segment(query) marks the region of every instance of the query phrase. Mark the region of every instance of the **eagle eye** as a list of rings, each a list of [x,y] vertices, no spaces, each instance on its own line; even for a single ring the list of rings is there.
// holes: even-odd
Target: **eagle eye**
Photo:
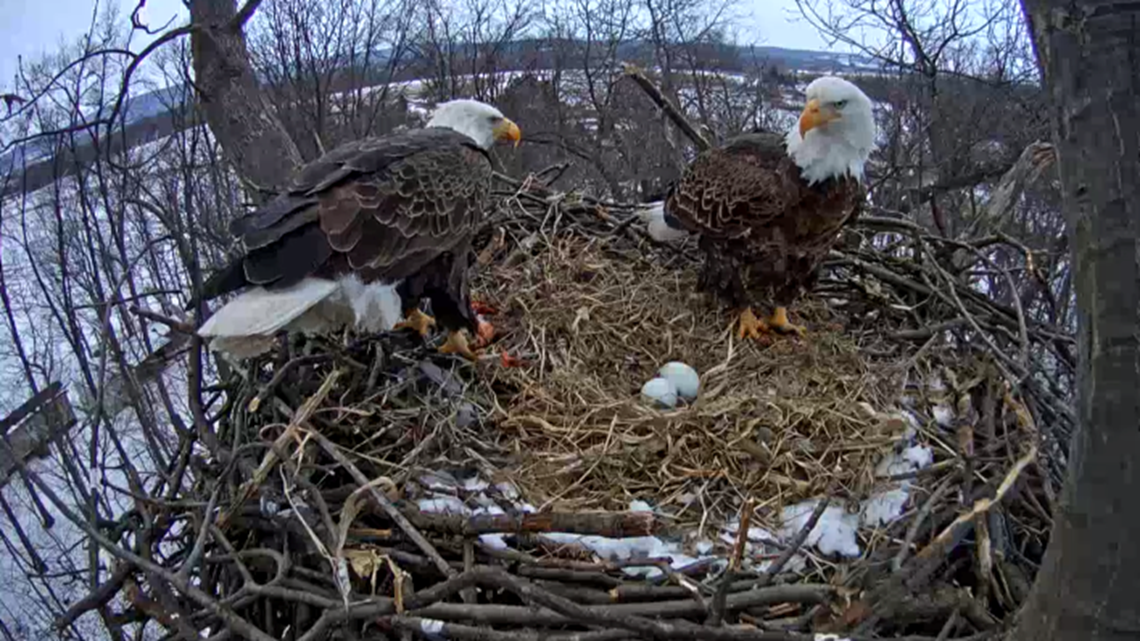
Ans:
[[[835,102],[835,107],[839,109],[843,109],[846,105],[848,101],[844,99],[845,100],[840,100]]]

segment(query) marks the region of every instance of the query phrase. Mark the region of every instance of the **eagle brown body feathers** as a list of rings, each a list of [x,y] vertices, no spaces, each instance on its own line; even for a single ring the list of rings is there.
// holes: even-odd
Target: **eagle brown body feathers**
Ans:
[[[810,186],[800,176],[800,169],[786,153],[782,137],[771,133],[745,134],[700,155],[666,197],[665,210],[687,230],[701,235],[700,244],[707,257],[699,282],[700,289],[716,294],[733,307],[748,307],[762,302],[786,307],[815,282],[820,265],[837,240],[840,229],[857,216],[864,192],[858,181],[850,178],[830,179]]]
[[[289,190],[231,225],[231,232],[240,239],[246,253],[204,286],[207,299],[254,284],[271,289],[288,287],[308,276],[331,278],[354,272],[363,283],[404,281],[398,290],[406,312],[426,296],[432,300],[433,311],[447,327],[473,329],[475,325],[465,278],[470,244],[489,202],[492,170],[488,155],[462,133],[440,127],[346,143],[302,168]]]

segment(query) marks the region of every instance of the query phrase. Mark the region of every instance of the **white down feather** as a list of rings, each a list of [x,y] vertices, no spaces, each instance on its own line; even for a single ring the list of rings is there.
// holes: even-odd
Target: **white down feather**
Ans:
[[[370,332],[391,330],[401,318],[401,300],[395,289],[400,283],[381,284],[365,284],[353,273],[334,280],[309,277],[290,287],[278,290],[268,290],[262,287],[251,288],[231,300],[206,321],[198,331],[200,336],[209,339],[211,349],[236,359],[250,358],[273,348],[275,334],[282,331],[310,334],[331,333],[351,324]]]
[[[647,230],[650,236],[659,242],[668,242],[684,238],[689,235],[686,231],[669,226],[664,217],[664,201],[656,201],[642,206],[639,211],[639,216],[647,225]]]

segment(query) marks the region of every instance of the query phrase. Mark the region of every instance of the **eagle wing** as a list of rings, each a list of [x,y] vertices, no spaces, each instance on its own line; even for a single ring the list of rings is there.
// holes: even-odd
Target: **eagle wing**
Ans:
[[[424,129],[344,144],[302,168],[288,191],[231,224],[231,232],[241,241],[246,255],[206,285],[207,299],[246,285],[287,287],[310,275],[331,276],[351,271],[360,274],[363,280],[393,281],[411,276],[438,256],[459,246],[476,231],[489,196],[492,170],[488,156],[463,135],[447,129]]]
[[[717,148],[709,150],[698,156],[671,190],[665,208],[685,229],[712,239],[744,237],[770,224],[795,205],[801,196],[798,186],[783,165],[788,162],[780,135],[765,132],[742,135]]]

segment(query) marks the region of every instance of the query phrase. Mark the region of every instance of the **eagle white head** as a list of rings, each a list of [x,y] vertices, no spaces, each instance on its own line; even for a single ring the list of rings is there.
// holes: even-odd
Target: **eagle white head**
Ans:
[[[801,169],[801,176],[810,184],[847,175],[861,181],[864,175],[864,166],[875,144],[876,130],[871,100],[854,84],[836,76],[823,76],[810,83],[806,91],[807,103],[797,123],[786,135],[787,152]]]
[[[446,127],[468,136],[481,148],[488,151],[497,141],[510,141],[517,145],[521,138],[520,128],[493,106],[478,101],[467,99],[459,99],[438,104],[426,127]]]

